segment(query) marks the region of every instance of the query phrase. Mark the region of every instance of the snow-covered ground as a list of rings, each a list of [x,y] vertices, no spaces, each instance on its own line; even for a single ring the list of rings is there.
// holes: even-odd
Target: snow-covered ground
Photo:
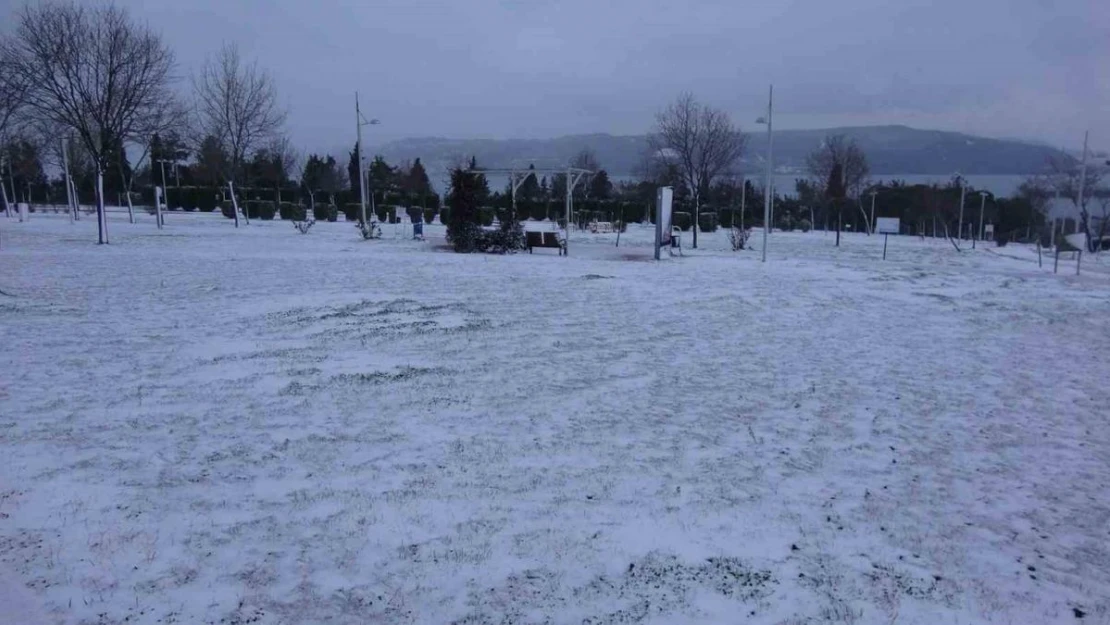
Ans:
[[[615,235],[574,235],[568,259],[546,250],[504,257],[444,253],[436,225],[429,243],[410,242],[386,227],[386,240],[363,243],[350,223],[319,223],[304,237],[280,221],[236,229],[217,215],[170,215],[162,232],[144,212],[135,226],[113,214],[111,246],[95,246],[95,221],[34,214],[29,222],[0,221],[0,483],[0,586],[0,621],[26,623],[36,608],[52,623],[1104,623],[1110,616],[1110,259],[1062,262],[1059,276],[1024,246],[957,252],[946,242],[894,236],[884,263],[881,238],[848,234],[838,250],[830,233],[775,233],[766,265],[755,251],[732,253],[723,232],[701,237],[702,249],[665,262],[650,262],[650,229],[635,228],[614,248]]]

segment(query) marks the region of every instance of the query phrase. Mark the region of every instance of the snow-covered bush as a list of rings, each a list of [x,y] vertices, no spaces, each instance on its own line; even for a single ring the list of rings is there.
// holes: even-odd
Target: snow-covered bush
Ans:
[[[738,251],[746,249],[746,244],[750,236],[750,230],[734,227],[729,230],[729,240],[733,251]]]
[[[685,232],[690,230],[692,225],[692,220],[690,212],[674,212],[672,215],[672,224],[676,227]]]

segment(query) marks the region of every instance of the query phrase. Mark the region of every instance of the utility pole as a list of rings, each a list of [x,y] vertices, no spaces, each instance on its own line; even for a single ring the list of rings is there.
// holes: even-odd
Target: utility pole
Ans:
[[[362,139],[362,127],[366,125],[376,125],[380,123],[378,119],[374,119],[366,120],[361,114],[360,110],[358,93],[356,90],[356,126],[357,132],[356,149],[358,160],[360,195],[360,216],[361,222],[364,226],[368,224],[367,215],[367,190],[369,179],[369,175],[366,170],[364,149]],[[374,201],[371,195],[370,202]]]
[[[772,117],[773,109],[773,84],[769,88],[769,96],[766,122],[768,133],[768,147],[766,173],[765,196],[764,227],[761,263],[766,261],[767,254],[768,236],[770,230],[772,193],[773,151]]]
[[[366,193],[364,173],[364,158],[362,146],[362,118],[360,110],[358,92],[356,91],[356,129],[357,134],[356,145],[356,154],[358,161],[360,196],[360,220],[364,227],[368,224],[366,210]]]

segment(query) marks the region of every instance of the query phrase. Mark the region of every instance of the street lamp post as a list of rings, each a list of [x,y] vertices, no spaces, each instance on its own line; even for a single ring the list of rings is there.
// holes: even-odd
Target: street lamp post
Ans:
[[[368,125],[376,125],[380,123],[377,119],[366,120],[361,114],[359,106],[358,92],[356,92],[356,124],[357,130],[356,149],[358,156],[359,179],[360,195],[360,217],[361,223],[365,228],[368,223],[366,211],[367,205],[367,194],[366,190],[368,177],[365,173],[365,158],[362,141],[362,127]]]
[[[765,193],[764,229],[761,262],[766,262],[767,255],[768,235],[770,231],[772,193],[773,149],[772,115],[773,111],[773,85],[770,85],[769,90],[767,117],[757,119],[757,123],[765,123],[767,127],[767,134],[768,140],[766,174]]]
[[[962,228],[964,217],[964,205],[966,189],[966,184],[963,178],[957,173],[960,183],[960,188],[961,192],[960,197],[958,228],[957,239],[963,241]]]

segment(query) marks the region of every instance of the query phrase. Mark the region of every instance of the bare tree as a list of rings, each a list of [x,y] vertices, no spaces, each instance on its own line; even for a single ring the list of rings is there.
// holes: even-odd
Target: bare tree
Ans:
[[[164,120],[174,101],[170,88],[174,57],[159,35],[144,25],[133,22],[125,9],[111,5],[89,7],[73,2],[47,2],[27,5],[18,13],[15,34],[5,47],[5,53],[13,73],[27,84],[25,101],[29,114],[73,130],[94,158],[97,170],[97,203],[99,243],[108,243],[103,182],[105,170],[126,141],[142,141]]]
[[[1043,196],[1056,195],[1070,201],[1079,214],[1080,226],[1087,236],[1089,251],[1093,251],[1107,227],[1104,219],[1092,218],[1091,208],[1100,205],[1099,197],[1106,196],[1110,191],[1104,183],[1108,172],[1097,159],[1088,163],[1084,173],[1082,163],[1071,157],[1061,158],[1049,157],[1048,162],[1048,172],[1044,175],[1032,177],[1026,180],[1025,184],[1040,191]],[[1102,222],[1096,227],[1095,221]]]
[[[278,106],[276,90],[272,78],[255,63],[248,64],[243,61],[236,44],[227,44],[207,60],[199,75],[193,79],[196,102],[196,112],[200,130],[196,136],[215,136],[227,156],[224,178],[228,183],[234,208],[236,228],[239,224],[239,212],[234,191],[234,184],[251,154],[268,140],[275,138],[285,120],[285,112]]]
[[[862,205],[862,193],[868,185],[870,170],[866,155],[854,140],[842,135],[830,135],[812,152],[806,157],[806,165],[814,187],[820,192],[822,201],[833,204],[837,212],[837,232],[836,245],[839,247],[843,205],[850,197],[864,216],[864,222],[869,221]],[[833,197],[829,197],[831,187],[840,190]],[[830,180],[835,173],[839,180]],[[868,233],[872,225],[868,224]]]
[[[275,183],[277,203],[281,203],[281,186],[291,178],[300,178],[294,175],[300,167],[302,155],[293,145],[287,136],[279,136],[271,141],[265,149],[267,153],[271,171],[271,178]]]
[[[657,129],[649,138],[649,144],[655,158],[677,165],[683,176],[694,201],[693,247],[697,248],[697,236],[700,223],[701,198],[708,190],[714,179],[728,170],[741,155],[747,139],[732,123],[727,113],[701,104],[689,93],[685,93],[656,116]]]
[[[25,77],[14,69],[11,57],[12,46],[6,37],[0,40],[0,144],[6,144],[15,122],[17,114],[23,105],[27,87]],[[0,175],[0,194],[6,214],[11,215],[11,208],[6,188]],[[0,162],[0,173],[4,168]],[[13,197],[16,189],[12,189]],[[14,196],[11,201],[15,200]]]

